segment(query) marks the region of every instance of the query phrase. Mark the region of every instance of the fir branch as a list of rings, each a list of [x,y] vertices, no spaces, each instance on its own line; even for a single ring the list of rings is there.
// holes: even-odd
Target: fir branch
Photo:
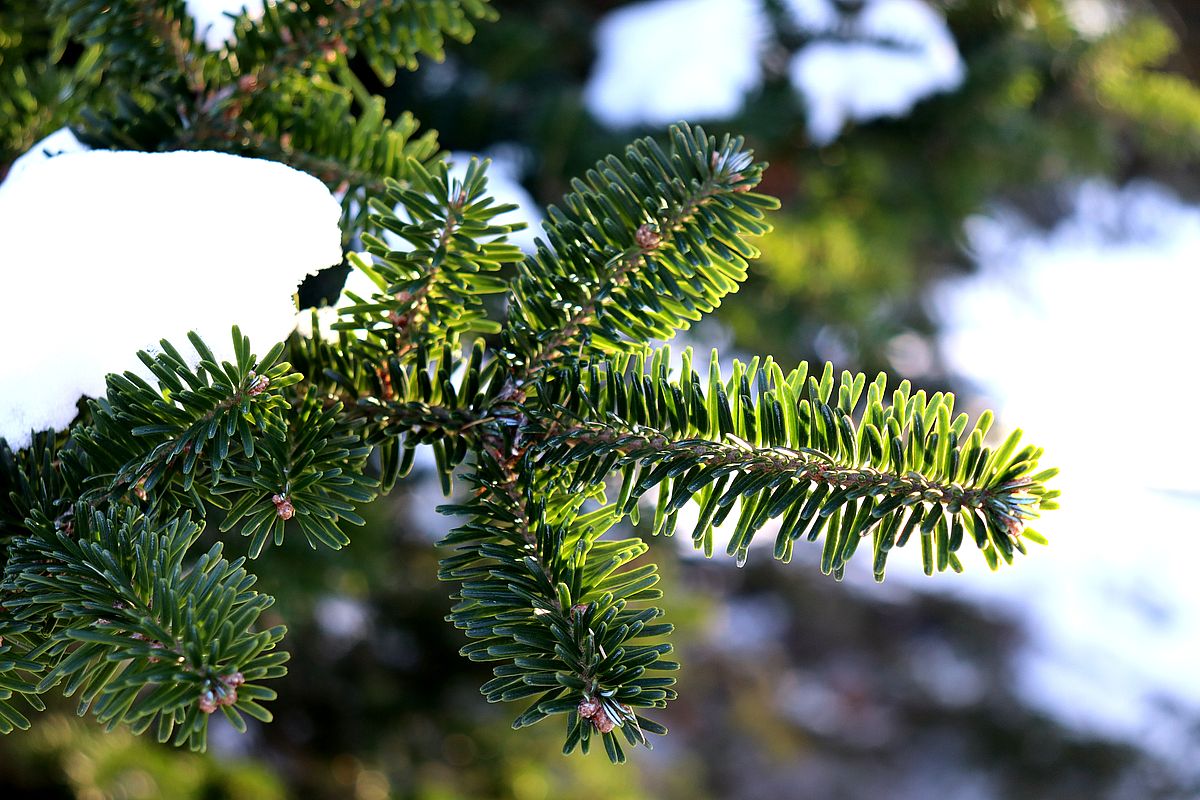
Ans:
[[[1041,510],[1054,508],[1057,492],[1044,486],[1057,470],[1036,471],[1041,451],[1031,446],[1018,450],[1019,430],[994,451],[982,445],[992,417],[985,413],[969,433],[966,414],[953,418],[953,395],[913,393],[904,381],[885,408],[886,375],[880,374],[867,391],[865,410],[857,424],[851,417],[866,385],[865,376],[843,372],[833,406],[833,366],[827,364],[819,379],[808,375],[806,363],[786,375],[771,361],[734,364],[733,375],[724,382],[714,354],[706,389],[691,368],[691,353],[686,350],[679,378],[668,375],[669,351],[658,351],[647,370],[641,359],[562,369],[539,384],[541,442],[532,457],[535,466],[573,470],[572,491],[600,483],[614,470],[624,473],[616,514],[634,513],[638,498],[657,486],[659,495],[653,527],[655,533],[672,533],[679,510],[695,497],[701,505],[693,540],[711,554],[713,530],[740,504],[741,511],[727,551],[743,563],[755,533],[770,519],[783,517],[774,548],[777,559],[790,560],[793,542],[803,535],[814,541],[828,522],[821,569],[839,577],[862,537],[874,533],[874,575],[882,581],[888,554],[919,529],[924,570],[962,569],[956,553],[969,532],[992,568],[1025,550],[1022,538],[1045,542],[1025,524]]]
[[[673,679],[651,673],[674,670],[678,665],[663,658],[672,648],[656,639],[670,632],[670,625],[651,623],[663,614],[656,608],[635,609],[631,604],[658,597],[656,568],[621,569],[647,550],[639,540],[596,541],[614,520],[589,526],[552,524],[548,503],[565,519],[572,518],[585,496],[549,500],[544,496],[531,506],[533,493],[519,491],[516,465],[511,459],[507,468],[484,467],[469,480],[477,486],[475,499],[469,505],[444,509],[469,518],[439,544],[454,551],[441,561],[440,577],[463,583],[450,619],[474,641],[460,652],[475,661],[503,661],[482,691],[490,702],[536,698],[513,722],[514,729],[532,725],[552,715],[563,715],[566,727],[565,754],[579,747],[586,753],[593,737],[600,736],[611,761],[626,760],[617,730],[629,745],[649,745],[646,733],[665,733],[665,728],[637,713],[636,709],[661,708],[674,696]]]
[[[407,171],[412,182],[407,188],[392,180],[383,200],[371,198],[372,222],[402,238],[408,249],[394,249],[377,237],[365,233],[363,240],[375,261],[369,265],[354,257],[352,263],[377,278],[385,290],[370,298],[356,298],[359,302],[341,312],[347,319],[334,325],[335,330],[365,330],[365,344],[380,344],[380,357],[390,354],[403,363],[421,342],[438,341],[450,349],[462,334],[496,334],[501,326],[486,317],[481,296],[505,291],[507,284],[496,275],[503,265],[519,260],[521,251],[506,240],[519,226],[495,223],[494,219],[516,207],[496,204],[487,195],[487,163],[472,159],[462,180],[450,178],[448,165],[441,161],[430,171],[414,160],[409,162]],[[400,220],[395,211],[404,208],[410,220]]]
[[[758,254],[744,239],[767,231],[763,212],[777,206],[776,200],[749,191],[758,184],[765,164],[755,164],[740,138],[724,137],[720,143],[698,127],[672,126],[666,151],[650,138],[636,141],[621,158],[613,157],[598,163],[564,200],[564,209],[550,206],[545,231],[549,240],[519,266],[506,332],[505,351],[521,383],[534,378],[545,365],[579,353],[591,356],[645,349],[645,342],[674,335],[713,307],[745,277],[746,260]]]
[[[82,506],[75,515],[79,523],[71,533],[59,529],[47,518],[34,516],[31,535],[12,542],[2,585],[8,597],[4,608],[32,639],[43,639],[34,652],[48,668],[36,688],[39,693],[65,681],[67,696],[79,693],[81,714],[89,709],[110,728],[124,722],[140,733],[156,723],[159,740],[204,749],[208,716],[220,708],[238,729],[245,729],[242,713],[267,722],[271,715],[257,701],[273,699],[275,693],[256,682],[282,675],[286,654],[271,652],[284,633],[283,627],[255,632],[255,622],[272,600],[249,589],[255,581],[239,564],[224,561],[218,544],[188,569],[182,559],[201,531],[185,514],[160,528],[132,509],[90,513]]]

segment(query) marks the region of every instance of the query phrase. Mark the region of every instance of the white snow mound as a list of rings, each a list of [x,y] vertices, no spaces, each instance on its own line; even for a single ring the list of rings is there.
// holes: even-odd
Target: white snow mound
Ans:
[[[883,117],[901,117],[909,113],[917,102],[931,95],[956,89],[964,80],[965,68],[944,18],[923,0],[871,0],[858,14],[846,14],[838,29],[847,40],[819,39],[799,49],[788,68],[793,86],[807,100],[809,136],[818,144],[832,143],[848,120],[866,121]],[[800,15],[799,24],[811,23],[822,33],[828,32],[828,22],[810,11]],[[813,7],[813,0],[795,5]]]
[[[600,20],[596,35],[597,60],[583,97],[588,110],[607,126],[616,128],[644,124],[662,126],[684,118],[690,121],[727,118],[739,111],[746,93],[761,84],[760,51],[771,30],[761,0],[654,0],[617,9]]]
[[[69,128],[64,127],[50,134],[32,146],[29,150],[14,161],[10,167],[7,176],[7,180],[11,180],[34,165],[61,155],[88,151],[91,149],[79,141]]]
[[[339,205],[320,180],[279,163],[212,152],[145,153],[91,150],[33,163],[0,186],[0,433],[15,449],[29,445],[31,432],[66,426],[73,420],[78,398],[103,394],[106,373],[142,369],[135,353],[165,338],[188,354],[187,331],[196,330],[220,358],[232,358],[231,325],[238,324],[260,354],[294,329],[294,289],[305,276],[342,260]]]

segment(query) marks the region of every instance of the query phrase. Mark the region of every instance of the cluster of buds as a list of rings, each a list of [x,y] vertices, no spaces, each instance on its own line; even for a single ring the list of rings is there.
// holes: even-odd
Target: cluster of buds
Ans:
[[[203,714],[212,714],[221,706],[232,706],[238,701],[237,690],[245,681],[243,674],[239,670],[227,675],[219,677],[215,682],[210,680],[207,687],[198,700],[198,707]]]
[[[271,499],[276,508],[277,515],[285,521],[291,519],[295,513],[295,508],[286,494],[274,494]]]
[[[581,718],[589,720],[598,732],[602,734],[611,732],[616,726],[616,722],[609,714],[601,700],[593,696],[581,701],[576,709]]]
[[[250,371],[249,377],[253,379],[246,393],[251,397],[260,395],[266,390],[269,385],[269,378],[265,375],[258,376],[254,371]]]
[[[650,224],[643,224],[636,229],[635,238],[638,247],[644,252],[649,252],[657,249],[661,243],[662,238],[656,227]]]

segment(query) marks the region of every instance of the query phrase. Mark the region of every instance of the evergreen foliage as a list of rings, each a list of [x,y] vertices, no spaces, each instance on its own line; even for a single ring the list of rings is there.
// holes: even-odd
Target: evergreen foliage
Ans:
[[[381,81],[441,48],[442,37],[470,38],[472,21],[493,13],[481,2],[280,3],[258,21],[239,19],[237,42],[216,55],[195,43],[180,2],[59,0],[54,7],[78,42],[111,54],[112,101],[95,106],[81,128],[99,142],[155,148],[210,147],[280,158],[347,190],[347,237],[366,246],[350,259],[378,288],[348,308],[330,336],[294,337],[258,357],[235,328],[235,361],[220,363],[196,336],[196,368],[170,342],[141,357],[154,383],[132,373],[109,376],[106,397],[92,399],[72,430],[39,435],[29,449],[15,453],[0,442],[0,534],[4,545],[0,633],[0,728],[25,728],[43,693],[60,687],[100,720],[202,750],[211,713],[268,720],[269,680],[283,671],[282,629],[259,623],[271,599],[255,592],[245,559],[227,560],[203,521],[246,536],[251,560],[296,528],[313,547],[341,548],[361,506],[408,474],[416,447],[431,446],[458,525],[443,541],[440,576],[457,584],[449,620],[466,633],[465,657],[497,663],[482,690],[488,701],[524,701],[514,728],[556,717],[565,729],[565,753],[599,744],[614,762],[664,728],[648,715],[674,698],[670,636],[644,541],[606,536],[625,518],[640,524],[639,500],[657,492],[649,533],[671,535],[688,503],[698,508],[694,544],[711,554],[717,524],[737,520],[727,551],[743,564],[755,533],[778,517],[775,557],[787,561],[799,539],[822,540],[821,569],[838,577],[869,536],[873,573],[881,580],[889,553],[917,538],[926,572],[961,569],[960,548],[972,541],[993,569],[1041,538],[1025,524],[1055,502],[1037,448],[984,442],[992,417],[955,416],[953,396],[887,388],[887,379],[799,367],[787,373],[768,357],[722,371],[715,353],[703,379],[685,350],[680,365],[650,342],[686,329],[742,282],[776,200],[755,191],[764,172],[742,140],[682,124],[597,163],[549,213],[536,253],[522,259],[487,192],[486,163],[473,163],[462,180],[451,179],[430,138],[412,138],[413,125],[385,123],[380,99],[365,96],[346,59],[363,57]],[[494,293],[508,305],[503,325],[488,315]],[[400,251],[375,235],[382,228],[408,242]]]

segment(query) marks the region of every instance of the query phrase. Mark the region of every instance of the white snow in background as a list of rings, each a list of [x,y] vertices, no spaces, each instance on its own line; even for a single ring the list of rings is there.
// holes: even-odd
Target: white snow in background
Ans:
[[[598,56],[583,96],[587,109],[606,126],[664,125],[683,119],[694,121],[732,117],[741,107],[744,95],[762,82],[758,56],[771,30],[761,0],[654,0],[617,9],[600,20],[595,39]]]
[[[836,29],[841,22],[841,15],[838,10],[830,0],[785,0],[785,6],[790,14],[792,22],[802,31],[808,34],[825,33]]]
[[[936,306],[947,328],[942,344],[951,364],[985,391],[1004,426],[1021,425],[1027,440],[1047,449],[1043,462],[1063,469],[1054,483],[1063,493],[1062,506],[1032,525],[1051,540],[1047,548],[1030,545],[1031,553],[993,575],[974,557],[963,574],[924,579],[914,558],[892,558],[888,577],[921,588],[975,599],[997,613],[1017,617],[1031,636],[1012,679],[1026,698],[1070,724],[1140,741],[1166,755],[1188,756],[1181,750],[1189,740],[1160,700],[1200,714],[1200,683],[1194,679],[1200,634],[1200,587],[1195,568],[1196,535],[1200,534],[1200,471],[1195,467],[1200,435],[1191,411],[1200,390],[1195,351],[1200,335],[1196,298],[1200,290],[1200,208],[1186,205],[1162,187],[1145,183],[1121,188],[1089,181],[1072,193],[1073,213],[1048,233],[1031,228],[1015,215],[999,213],[970,220],[966,233],[983,272],[949,283],[937,296]]]
[[[91,150],[88,146],[81,143],[69,129],[64,127],[50,134],[32,146],[29,150],[14,161],[9,169],[6,180],[11,180],[33,166],[51,158],[70,153],[85,152]]]
[[[218,51],[227,43],[232,42],[234,30],[234,18],[226,15],[231,13],[235,17],[245,11],[253,20],[262,17],[265,0],[185,0],[186,11],[194,19],[196,36],[209,50]]]
[[[597,27],[596,46],[598,56],[583,96],[588,110],[608,127],[659,126],[681,120],[728,119],[741,109],[745,96],[763,82],[761,60],[772,39],[772,27],[761,0],[653,0],[615,9]],[[787,0],[785,7],[795,27],[814,38],[795,53],[787,70],[791,81],[807,106],[810,136],[818,145],[833,142],[847,122],[905,116],[919,101],[935,93],[950,91],[961,85],[966,71],[944,17],[924,0],[869,0],[858,13],[842,13],[831,0]]]
[[[27,446],[31,431],[65,427],[73,419],[78,398],[103,394],[106,373],[143,369],[135,353],[166,338],[188,355],[187,331],[196,330],[220,358],[232,358],[231,326],[238,323],[260,355],[293,329],[295,286],[307,275],[342,260],[339,204],[319,180],[279,163],[210,152],[150,153],[96,151],[64,155],[36,163],[0,184],[0,367],[0,435],[15,447]]]
[[[1097,39],[1110,32],[1127,16],[1128,10],[1110,0],[1066,0],[1064,7],[1068,18],[1077,31],[1086,38]]]
[[[369,633],[371,626],[370,609],[359,600],[342,595],[323,595],[317,601],[313,609],[313,616],[320,630],[327,638],[344,642],[362,639]]]
[[[965,68],[943,17],[922,0],[871,0],[857,15],[845,15],[838,31],[847,41],[819,39],[803,46],[794,56],[789,69],[790,79],[807,104],[809,135],[817,144],[828,144],[836,138],[847,121],[865,121],[883,117],[901,117],[910,112],[917,102],[930,95],[956,89],[964,78]],[[817,0],[808,0],[795,4],[808,10],[797,21],[803,27],[806,20],[821,33],[828,28],[825,19],[811,11]]]

